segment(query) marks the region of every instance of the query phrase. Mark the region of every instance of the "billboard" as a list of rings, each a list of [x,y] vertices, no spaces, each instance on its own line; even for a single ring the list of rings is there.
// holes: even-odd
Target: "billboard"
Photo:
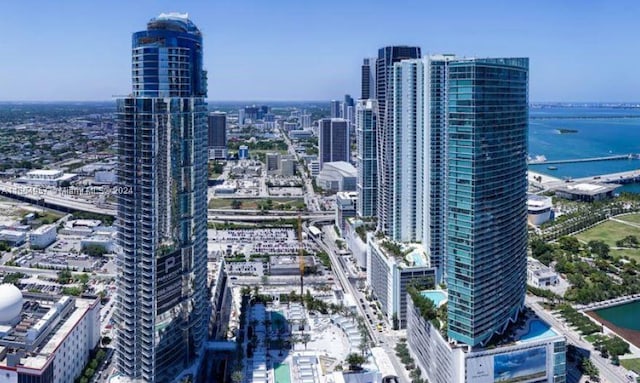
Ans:
[[[546,376],[546,347],[537,347],[529,349],[519,350],[508,353],[494,355],[494,382],[508,383],[519,382],[525,382],[542,379]]]

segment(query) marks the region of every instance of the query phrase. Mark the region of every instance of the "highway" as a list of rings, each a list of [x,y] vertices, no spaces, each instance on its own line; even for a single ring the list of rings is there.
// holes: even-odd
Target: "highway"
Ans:
[[[595,351],[591,344],[581,339],[580,335],[571,329],[540,306],[536,299],[528,295],[526,297],[526,304],[533,309],[538,316],[558,330],[565,336],[568,344],[572,344],[578,348],[587,350],[590,354],[590,358],[593,362],[600,372],[601,382],[616,383],[623,383],[628,382],[625,376],[623,368],[612,365],[609,359],[602,358],[599,352]]]

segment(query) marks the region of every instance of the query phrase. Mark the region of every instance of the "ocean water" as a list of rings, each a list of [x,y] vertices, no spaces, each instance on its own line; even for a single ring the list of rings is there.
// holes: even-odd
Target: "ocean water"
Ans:
[[[611,322],[617,326],[637,331],[640,331],[640,320],[638,320],[638,313],[640,313],[640,301],[636,301],[634,302],[598,310],[595,311],[599,316],[606,320]]]
[[[529,135],[529,156],[543,155],[549,160],[575,159],[630,154],[640,154],[640,108],[616,108],[549,107],[540,109],[532,108],[530,112]],[[640,169],[640,159],[606,161],[564,164],[553,164],[558,170],[549,170],[547,165],[529,165],[531,170],[561,178],[567,177],[579,178]],[[640,193],[640,184],[629,184],[618,190]],[[559,134],[559,129],[568,129],[577,130],[576,133]]]

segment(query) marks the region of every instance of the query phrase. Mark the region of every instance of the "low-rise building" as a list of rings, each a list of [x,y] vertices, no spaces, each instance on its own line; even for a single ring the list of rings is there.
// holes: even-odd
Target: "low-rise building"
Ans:
[[[407,327],[407,290],[410,285],[421,286],[425,288],[435,287],[436,269],[431,267],[429,259],[423,246],[417,243],[405,244],[396,243],[384,238],[378,239],[370,232],[367,236],[367,283],[373,295],[378,301],[386,320],[390,323],[402,329]]]
[[[341,161],[336,162],[325,162],[316,179],[316,184],[323,189],[335,192],[342,191],[356,191],[357,177],[357,170],[354,166],[347,162]]]
[[[0,382],[70,383],[80,376],[89,359],[91,351],[95,349],[100,339],[100,324],[99,317],[100,309],[99,298],[91,299],[72,298],[68,296],[54,297],[41,294],[23,294],[14,285],[0,285]]]
[[[614,191],[622,186],[618,184],[604,183],[595,183],[583,182],[577,183],[569,182],[553,188],[557,196],[564,199],[586,202],[592,202],[612,198],[614,195]]]
[[[36,249],[43,249],[47,247],[51,244],[55,242],[57,237],[57,224],[50,224],[41,226],[34,230],[29,233],[29,240],[31,248]]]
[[[525,312],[521,314],[523,326],[519,327],[512,325],[505,334],[500,336],[487,347],[470,347],[462,343],[457,343],[447,338],[442,324],[439,319],[427,320],[416,306],[412,298],[408,296],[408,313],[407,340],[410,352],[422,374],[431,383],[448,383],[452,382],[467,383],[520,382],[565,382],[566,366],[566,343],[565,338],[540,319]],[[446,302],[435,302],[432,296],[428,297],[438,306]]]
[[[6,243],[11,246],[19,246],[23,244],[26,240],[26,233],[22,231],[15,230],[9,229],[2,229],[0,232],[0,241]]]
[[[320,162],[317,160],[312,160],[308,161],[308,169],[310,173],[311,177],[316,177],[319,175],[320,171]]]
[[[60,170],[45,170],[39,169],[27,172],[24,176],[16,180],[17,183],[24,183],[32,185],[53,186],[60,186],[63,182],[67,181],[69,182],[75,179],[77,176],[76,174],[64,173]]]
[[[529,285],[539,288],[543,288],[557,285],[559,281],[558,275],[555,271],[541,263],[541,262],[533,258],[529,257],[527,260],[527,281]]]
[[[553,205],[551,197],[542,196],[533,194],[529,194],[527,199],[528,215],[528,222],[533,225],[538,226],[546,222],[551,218]]]

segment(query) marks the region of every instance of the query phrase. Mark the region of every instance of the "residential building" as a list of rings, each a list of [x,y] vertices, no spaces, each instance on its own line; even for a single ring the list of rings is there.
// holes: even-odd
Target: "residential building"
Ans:
[[[117,372],[128,379],[143,382],[172,382],[183,370],[197,361],[204,352],[204,343],[207,337],[210,308],[207,293],[207,107],[205,100],[207,93],[207,76],[203,68],[202,33],[185,14],[169,13],[150,19],[145,30],[134,33],[132,39],[132,61],[133,89],[132,96],[118,100],[118,126],[116,138],[118,150],[118,183],[134,191],[117,195],[118,242],[117,267],[117,297],[114,318],[117,325],[114,364]]]
[[[451,61],[448,66],[447,177],[446,202],[446,280],[449,293],[448,314],[448,337],[454,340],[472,346],[486,344],[494,334],[502,332],[510,322],[515,321],[523,308],[526,288],[527,224],[527,143],[528,121],[528,58],[496,58],[492,59],[461,59]]]
[[[300,128],[304,130],[305,129],[307,129],[311,127],[311,115],[307,114],[302,114],[300,117]]]
[[[344,237],[344,232],[346,228],[347,224],[347,219],[351,217],[355,217],[356,213],[356,207],[358,203],[358,192],[338,192],[336,195],[336,216],[335,223],[338,228],[340,232],[341,237]]]
[[[433,288],[435,284],[436,270],[430,266],[426,251],[422,245],[417,243],[401,244],[385,239],[378,239],[370,232],[367,237],[367,281],[372,293],[380,304],[382,313],[387,321],[397,327],[404,329],[407,325],[407,290],[409,286],[415,286],[423,288]]]
[[[244,126],[245,122],[245,110],[243,109],[239,109],[238,114],[238,125],[240,126]]]
[[[322,170],[325,163],[341,161],[350,162],[349,124],[346,120],[338,118],[322,119],[319,122],[319,152],[320,166]]]
[[[378,109],[376,100],[360,100],[357,105],[356,132],[357,140],[357,167],[358,173],[357,186],[357,190],[359,197],[359,202],[357,212],[359,217],[375,217],[377,209],[377,172],[376,139],[377,117]]]
[[[341,104],[339,100],[331,100],[330,103],[330,118],[334,119],[335,118],[342,118],[342,111]]]
[[[361,67],[361,93],[360,100],[375,99],[376,93],[375,79],[376,71],[376,58],[365,58]]]
[[[342,104],[342,118],[343,118],[348,121],[350,125],[354,125],[355,123],[355,106],[354,99],[348,94],[347,93],[344,97],[344,101]]]
[[[91,352],[98,346],[100,339],[100,304],[98,298],[89,299],[64,296],[49,296],[41,294],[22,293],[15,285],[3,284],[0,288],[0,359],[0,375],[3,382],[65,383],[74,381],[81,376],[85,367],[89,362]]]
[[[227,137],[226,133],[227,115],[226,113],[217,111],[209,114],[208,119],[208,137],[209,159],[226,159],[227,155]]]
[[[379,49],[376,61],[375,80],[376,91],[374,97],[378,103],[378,110],[376,136],[378,162],[378,194],[377,203],[378,227],[380,231],[388,235],[390,231],[392,206],[393,168],[393,136],[392,113],[392,103],[388,101],[393,93],[391,79],[394,63],[407,59],[421,58],[421,51],[419,47],[403,46],[388,46]]]
[[[409,350],[422,374],[429,382],[438,383],[491,383],[499,381],[565,383],[566,365],[566,342],[564,337],[556,330],[534,316],[523,318],[523,325],[519,327],[513,326],[511,336],[496,340],[491,348],[475,347],[448,341],[444,329],[439,320],[432,321],[425,319],[414,303],[412,296],[408,296],[408,315],[407,338]],[[433,301],[437,307],[447,303],[446,296],[441,291],[425,291],[421,293]],[[444,299],[438,301],[437,295],[444,295]]]
[[[267,153],[266,156],[266,171],[269,173],[273,172],[277,172],[279,169],[280,161],[280,157],[279,153],[275,152],[271,152],[273,153]]]

